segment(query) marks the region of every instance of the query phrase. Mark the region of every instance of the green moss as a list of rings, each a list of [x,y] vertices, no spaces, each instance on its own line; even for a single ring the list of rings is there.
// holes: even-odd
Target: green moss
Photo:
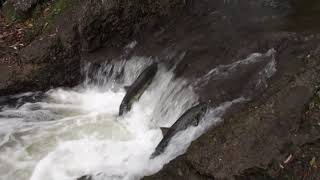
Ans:
[[[312,99],[310,103],[309,104],[309,110],[313,110],[317,109],[315,110],[320,110],[320,89],[318,89]]]
[[[2,9],[3,9],[3,14],[7,22],[12,23],[16,21],[22,22],[30,18],[30,14],[31,14],[33,10],[31,7],[32,10],[27,12],[18,11],[10,1],[7,1],[4,5]]]
[[[72,4],[72,0],[60,0],[56,1],[53,7],[52,15],[54,15],[52,16],[58,15],[64,10]]]
[[[63,12],[77,3],[80,0],[57,0],[55,1],[49,1],[45,3],[39,4],[34,8],[31,14],[31,17],[25,22],[28,24],[32,26],[26,34],[26,38],[31,42],[34,38],[50,29],[54,24],[54,23],[58,16],[62,14]]]
[[[62,12],[70,7],[71,7],[76,4],[79,0],[58,0],[56,1],[55,1],[51,8],[51,10],[48,17],[46,19],[49,24],[50,24],[50,22],[54,21],[54,19],[62,13]]]
[[[14,7],[11,3],[5,3],[3,9],[2,7],[3,11],[3,14],[5,18],[6,21],[11,23],[18,19],[18,17]]]
[[[33,20],[43,19],[47,21],[47,22],[51,22],[52,21],[64,11],[79,2],[79,0],[57,0],[53,1],[43,1],[43,2],[36,5],[32,10],[32,11],[28,13],[28,17],[23,20],[35,19]],[[4,9],[5,16],[12,21],[16,20],[16,19],[20,18],[18,14],[15,9],[11,3],[6,3]],[[45,14],[44,11],[48,11]]]

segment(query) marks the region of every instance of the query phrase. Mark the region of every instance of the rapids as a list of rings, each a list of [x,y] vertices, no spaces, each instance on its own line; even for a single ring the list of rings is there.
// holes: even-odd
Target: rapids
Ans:
[[[190,128],[177,134],[171,141],[165,152],[153,160],[148,159],[162,138],[160,127],[169,127],[189,108],[198,102],[198,98],[193,88],[187,80],[180,78],[175,78],[172,71],[161,66],[151,85],[141,97],[139,101],[134,104],[131,111],[122,117],[118,117],[119,106],[125,94],[124,86],[130,85],[144,68],[152,63],[153,59],[142,57],[134,57],[127,61],[108,62],[97,69],[89,63],[83,71],[86,76],[85,81],[80,85],[71,89],[57,88],[44,93],[38,92],[31,92],[2,98],[0,102],[0,180],[74,180],[79,177],[88,174],[99,180],[119,179],[124,180],[139,179],[144,176],[153,174],[158,171],[167,163],[179,155],[183,154],[192,141],[198,137],[207,129],[219,121],[226,110],[234,104],[249,100],[250,97],[240,97],[228,102],[223,103],[209,111],[199,126]],[[212,75],[219,72],[215,70],[210,72],[199,82],[208,81]],[[239,65],[247,64],[255,61],[245,61],[230,65],[232,71]],[[265,68],[275,71],[274,58]],[[270,73],[265,75],[260,73],[261,79],[270,78]],[[256,58],[262,54],[256,54],[250,58]],[[6,102],[6,98],[11,100],[10,105]],[[228,69],[223,71],[225,77]]]

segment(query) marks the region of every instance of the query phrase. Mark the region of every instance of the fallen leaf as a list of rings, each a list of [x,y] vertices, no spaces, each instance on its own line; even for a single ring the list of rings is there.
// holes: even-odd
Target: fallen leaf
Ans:
[[[280,168],[283,169],[284,169],[284,166],[281,164],[279,164]]]
[[[56,33],[52,33],[54,34],[50,34],[49,37],[53,37],[56,36]]]
[[[314,156],[310,162],[310,166],[314,168],[317,168],[316,159]]]
[[[32,28],[33,26],[32,20],[29,20],[25,22],[25,24],[27,27]]]
[[[45,17],[46,16],[49,15],[50,10],[49,6],[48,8],[44,9],[43,13]]]
[[[45,23],[43,28],[45,29],[48,25],[50,23],[47,22]]]
[[[284,162],[284,164],[285,164],[289,163],[293,156],[292,155],[291,153]]]

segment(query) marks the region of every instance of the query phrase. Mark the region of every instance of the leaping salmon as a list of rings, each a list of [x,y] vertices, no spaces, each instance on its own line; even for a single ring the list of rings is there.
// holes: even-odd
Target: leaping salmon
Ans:
[[[131,110],[131,109],[133,102],[138,100],[151,83],[155,76],[158,70],[158,66],[156,62],[145,69],[138,77],[133,83],[132,85],[127,88],[127,92],[121,103],[119,110],[119,116],[121,116]]]
[[[157,146],[150,158],[152,159],[164,152],[168,145],[170,141],[177,133],[186,129],[191,126],[198,126],[200,122],[203,118],[207,111],[208,111],[209,105],[208,103],[201,103],[191,108],[184,113],[169,129],[168,128],[166,133],[164,128],[164,131],[163,129],[164,136],[163,138]]]

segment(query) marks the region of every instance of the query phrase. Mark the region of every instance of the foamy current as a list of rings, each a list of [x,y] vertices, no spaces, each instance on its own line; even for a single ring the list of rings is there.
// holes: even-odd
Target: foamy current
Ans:
[[[153,82],[141,97],[139,101],[134,104],[131,111],[122,117],[118,117],[119,106],[125,94],[124,86],[132,83],[143,69],[154,61],[150,58],[134,57],[130,60],[106,64],[89,75],[92,65],[88,65],[84,70],[87,74],[87,78],[84,83],[72,89],[53,89],[43,94],[39,100],[34,98],[30,101],[24,100],[35,96],[37,93],[27,93],[9,98],[19,101],[19,103],[13,102],[14,105],[1,105],[0,120],[0,180],[74,180],[84,175],[91,175],[97,180],[134,180],[157,172],[168,162],[184,152],[193,140],[201,135],[207,128],[220,121],[223,114],[232,104],[246,101],[248,97],[240,97],[232,101],[223,103],[219,106],[211,109],[204,118],[198,127],[191,127],[184,131],[177,134],[171,141],[165,152],[154,159],[148,159],[162,138],[160,127],[169,127],[189,108],[198,102],[198,98],[186,80],[174,78],[173,73],[161,66]]]

